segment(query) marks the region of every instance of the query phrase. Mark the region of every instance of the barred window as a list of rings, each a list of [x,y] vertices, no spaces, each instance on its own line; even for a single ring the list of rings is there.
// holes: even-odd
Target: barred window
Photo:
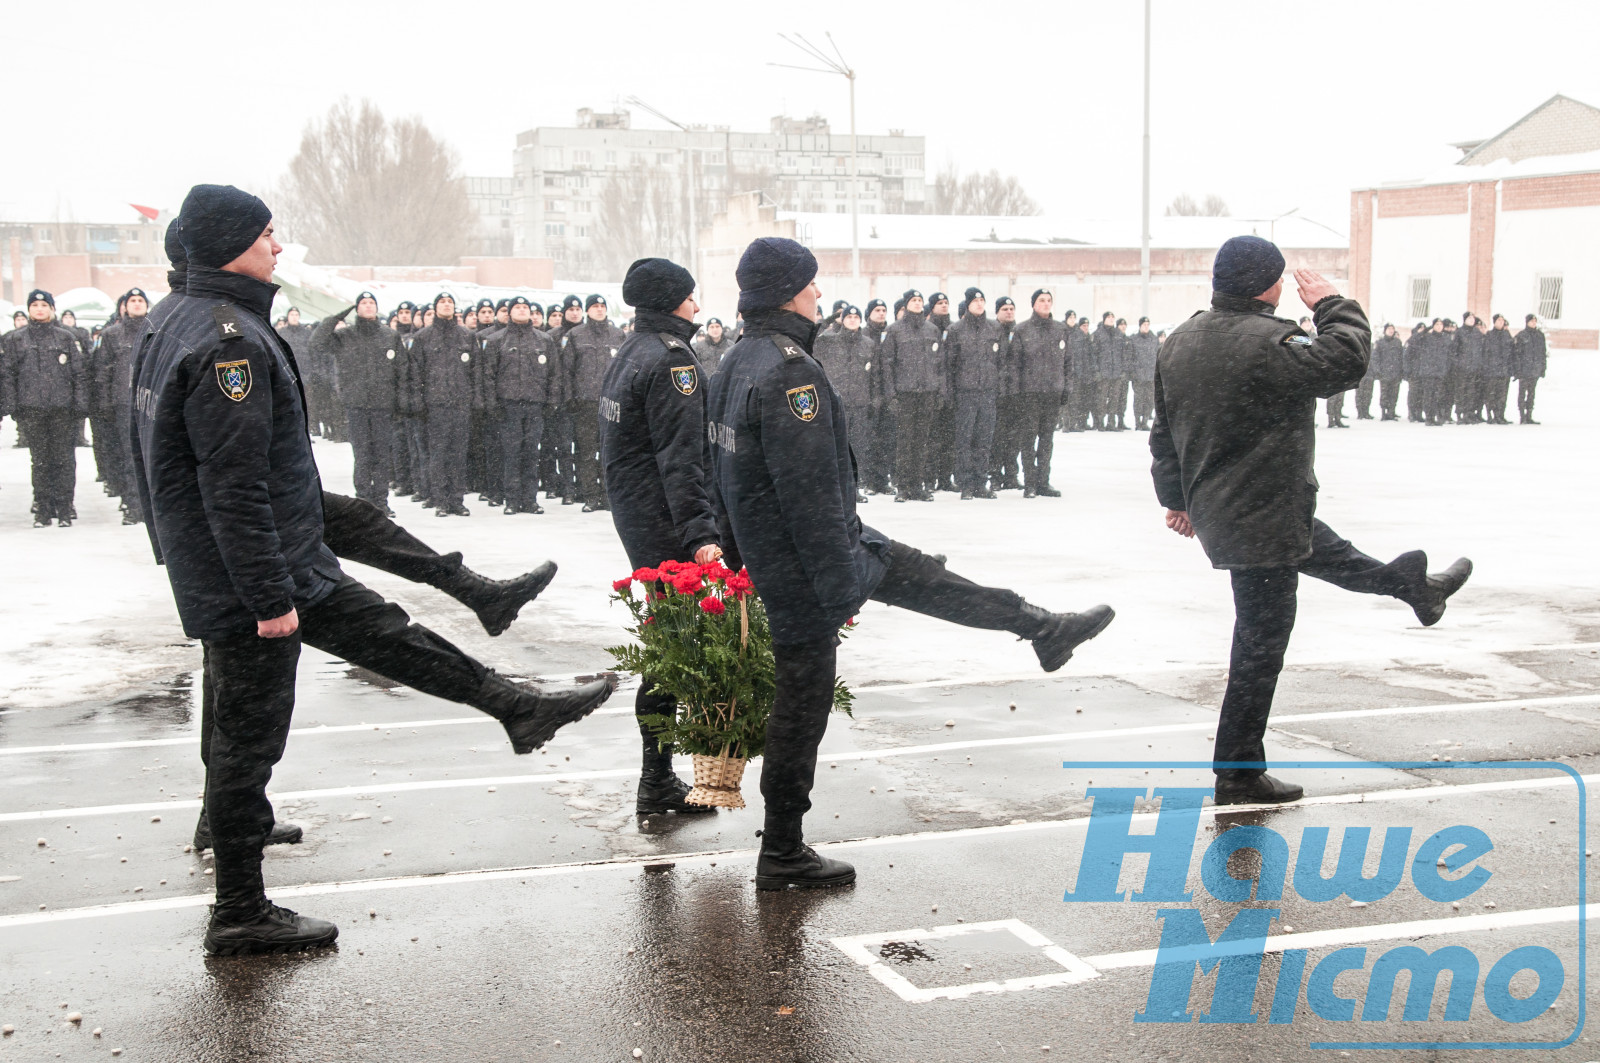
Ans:
[[[1412,277],[1409,281],[1410,316],[1414,318],[1426,319],[1430,317],[1431,297],[1431,277]]]
[[[1562,315],[1563,276],[1558,274],[1545,274],[1537,276],[1538,294],[1538,318],[1547,321],[1559,321]]]

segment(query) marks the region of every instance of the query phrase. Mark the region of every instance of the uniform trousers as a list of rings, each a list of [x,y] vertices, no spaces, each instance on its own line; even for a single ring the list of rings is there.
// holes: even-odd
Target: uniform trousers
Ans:
[[[1111,430],[1122,426],[1127,404],[1127,382],[1125,378],[1117,377],[1101,381],[1102,409],[1102,429]]]
[[[136,521],[143,521],[142,507],[133,472],[133,455],[131,438],[132,424],[132,405],[124,404],[117,407],[115,414],[115,439],[124,492],[122,498],[126,515]]]
[[[110,494],[120,496],[125,492],[121,464],[118,458],[119,450],[115,445],[115,410],[110,407],[92,411],[89,417],[92,451],[99,479],[105,483]]]
[[[347,408],[347,429],[353,452],[353,477],[356,496],[381,508],[387,505],[389,484],[394,477],[392,456],[394,412],[388,409]]]
[[[1136,423],[1140,426],[1148,426],[1153,418],[1154,400],[1154,384],[1153,379],[1149,381],[1135,380],[1133,384],[1133,410]]]
[[[1355,408],[1355,414],[1360,419],[1371,419],[1371,405],[1374,391],[1375,379],[1371,377],[1364,377],[1358,384],[1356,389]]]
[[[1539,378],[1520,378],[1518,382],[1518,395],[1517,399],[1519,413],[1524,419],[1531,420],[1534,408],[1536,390]]]
[[[894,474],[897,491],[902,495],[913,495],[925,489],[933,490],[935,473],[932,464],[932,427],[940,409],[940,396],[933,393],[905,393],[895,399],[897,434]]]
[[[461,553],[441,555],[387,517],[383,511],[366,501],[324,490],[322,496],[324,521],[323,542],[339,559],[367,565],[413,582],[433,586],[450,593],[463,575]]]
[[[504,410],[498,406],[493,406],[480,411],[484,433],[483,442],[485,467],[483,491],[491,501],[502,502],[506,499],[504,443]]]
[[[872,451],[868,464],[869,471],[866,481],[870,489],[878,493],[886,493],[890,490],[891,478],[895,476],[895,466],[898,431],[898,423],[893,403],[880,400],[871,410],[874,424]]]
[[[777,690],[768,726],[761,782],[765,811],[762,847],[788,851],[802,840],[801,818],[810,809],[818,749],[829,719],[836,676],[837,636],[817,640],[773,645]],[[1024,600],[1013,591],[981,586],[948,571],[941,562],[905,544],[895,542],[890,545],[890,567],[871,599],[972,628],[1009,631],[1024,637],[1036,637],[1041,622],[1023,613]]]
[[[253,634],[204,642],[201,736],[201,758],[207,769],[204,803],[214,842],[218,911],[247,910],[262,895],[261,853],[275,817],[265,791],[273,768],[283,754],[294,706],[296,669],[303,643],[426,693],[460,703],[477,703],[488,672],[482,665],[427,628],[411,623],[406,611],[344,575],[321,601],[299,610],[300,630],[293,636],[266,640]]]
[[[1379,399],[1380,415],[1385,418],[1397,418],[1397,410],[1401,381],[1393,378],[1387,378],[1379,381]]]
[[[1426,419],[1425,388],[1422,380],[1414,376],[1407,379],[1407,391],[1408,421],[1421,422]]]
[[[1065,400],[1066,409],[1065,431],[1076,432],[1085,430],[1086,425],[1092,428],[1096,423],[1092,400],[1096,390],[1096,382],[1080,377],[1068,379]]]
[[[425,500],[432,500],[432,473],[427,442],[428,438],[428,419],[426,413],[415,413],[407,416],[406,421],[407,441],[413,469],[413,494],[421,494]]]
[[[36,517],[41,520],[71,519],[75,496],[76,460],[75,447],[80,419],[71,410],[27,408],[16,411],[18,425],[26,431],[31,458],[33,509]]]
[[[540,479],[540,464],[539,445],[544,434],[545,412],[543,403],[527,402],[505,402],[502,407],[500,424],[504,499],[507,505],[529,512],[537,505]]]
[[[1345,392],[1342,391],[1327,397],[1325,404],[1326,415],[1330,425],[1343,420],[1345,403]]]
[[[1457,380],[1456,406],[1459,420],[1463,423],[1476,423],[1482,420],[1483,393],[1482,378],[1476,373],[1463,373]]]
[[[990,467],[990,453],[995,433],[996,417],[996,400],[992,393],[964,393],[958,398],[955,422],[955,452],[960,463],[958,478],[960,488],[964,491],[977,493],[984,490]]]
[[[607,502],[599,459],[599,438],[598,401],[576,400],[569,404],[574,442],[573,466],[575,471],[577,500],[585,503],[602,504]]]
[[[1312,556],[1297,565],[1236,568],[1230,571],[1236,613],[1229,673],[1214,745],[1214,768],[1220,776],[1244,777],[1262,774],[1265,755],[1263,740],[1285,652],[1296,620],[1298,576],[1301,572],[1353,592],[1401,597],[1421,589],[1410,587],[1384,563],[1363,553],[1320,520],[1312,520]],[[1223,764],[1249,764],[1243,768],[1223,768]]]
[[[846,415],[849,445],[857,463],[858,484],[865,485],[871,482],[870,458],[874,449],[874,434],[875,420],[871,407],[865,403],[846,406]]]
[[[1019,487],[1021,483],[1020,434],[1022,418],[1021,396],[1009,395],[996,398],[996,422],[991,451],[991,472],[994,489]]]
[[[392,482],[400,495],[409,495],[415,491],[414,477],[411,459],[408,426],[409,414],[397,413],[391,418],[390,451]]]
[[[463,408],[442,408],[430,410],[427,416],[427,433],[430,468],[430,504],[456,506],[461,504],[466,490],[465,482],[470,422],[470,410]]]
[[[1021,455],[1024,486],[1037,490],[1049,486],[1057,411],[1060,404],[1060,394],[1056,392],[1042,393],[1027,393],[1022,396],[1023,413],[1021,431]]]
[[[1494,421],[1504,420],[1506,412],[1510,380],[1507,376],[1491,376],[1484,379],[1484,398],[1487,417]]]

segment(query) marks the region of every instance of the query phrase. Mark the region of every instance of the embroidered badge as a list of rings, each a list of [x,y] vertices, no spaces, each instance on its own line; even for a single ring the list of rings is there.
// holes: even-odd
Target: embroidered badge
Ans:
[[[798,388],[790,389],[786,392],[787,401],[792,413],[803,422],[809,422],[815,419],[819,408],[819,400],[815,386],[809,384]]]
[[[697,375],[696,366],[689,366],[671,367],[670,372],[672,381],[676,389],[686,396],[692,395],[695,391],[697,386]]]
[[[1292,335],[1286,338],[1284,342],[1294,344],[1300,346],[1309,347],[1313,345],[1313,340],[1305,336]]]
[[[215,363],[216,376],[219,387],[225,396],[236,402],[244,401],[251,389],[252,381],[250,365],[247,360]]]

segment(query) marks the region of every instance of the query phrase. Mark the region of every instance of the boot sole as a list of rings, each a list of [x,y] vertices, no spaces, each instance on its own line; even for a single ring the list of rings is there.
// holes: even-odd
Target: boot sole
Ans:
[[[694,804],[686,802],[680,803],[651,803],[637,802],[636,807],[636,815],[656,815],[670,813],[693,815],[717,812],[716,806]]]
[[[1302,799],[1304,795],[1303,791],[1292,796],[1270,797],[1264,797],[1253,795],[1238,795],[1225,797],[1214,793],[1214,804],[1219,806],[1228,805],[1275,804],[1292,803]]]
[[[332,932],[319,938],[302,941],[286,942],[233,942],[217,945],[207,941],[203,946],[205,953],[211,956],[237,956],[267,954],[284,954],[307,951],[335,945],[338,935],[337,927]]]
[[[1069,647],[1060,661],[1052,665],[1047,665],[1041,660],[1042,667],[1047,673],[1057,671],[1071,659],[1076,649],[1084,643],[1094,638],[1104,631],[1115,618],[1115,610],[1108,607],[1106,616],[1091,629]]]
[[[1471,577],[1474,568],[1470,559],[1461,559],[1466,561],[1466,567],[1458,582],[1448,589],[1439,591],[1440,595],[1436,603],[1430,604],[1427,608],[1413,607],[1419,621],[1425,627],[1430,627],[1438,623],[1445,614],[1449,598],[1459,591]]]
[[[616,688],[617,684],[615,677],[608,677],[605,687],[599,694],[587,702],[579,702],[565,710],[555,719],[546,721],[535,741],[520,743],[513,741],[513,752],[518,755],[530,754],[543,746],[563,727],[581,720],[589,715],[609,698]]]
[[[516,619],[521,609],[534,600],[550,585],[558,571],[558,566],[553,562],[548,562],[549,571],[529,585],[527,597],[514,607],[509,607],[501,613],[488,618],[479,615],[480,622],[491,637],[498,636],[506,631]]]
[[[854,884],[857,874],[852,870],[848,875],[833,879],[791,879],[779,876],[756,876],[756,886],[759,891],[779,891],[791,889],[812,889],[829,888]]]
[[[289,824],[287,830],[282,837],[274,838],[270,837],[263,845],[301,844],[303,838],[303,829],[297,825]],[[197,835],[192,841],[192,848],[198,853],[215,848],[212,841],[208,839],[203,842]]]

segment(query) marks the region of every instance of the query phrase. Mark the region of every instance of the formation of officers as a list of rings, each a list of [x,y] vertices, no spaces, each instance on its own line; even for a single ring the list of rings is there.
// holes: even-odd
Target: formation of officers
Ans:
[[[1517,407],[1520,425],[1537,424],[1533,416],[1537,384],[1547,371],[1547,343],[1535,314],[1526,315],[1523,328],[1513,334],[1505,317],[1496,313],[1488,324],[1471,311],[1464,313],[1459,327],[1450,319],[1434,318],[1430,324],[1418,322],[1403,342],[1394,324],[1385,324],[1382,336],[1375,342],[1369,370],[1357,389],[1357,418],[1372,419],[1371,402],[1376,385],[1381,420],[1396,420],[1401,383],[1407,384],[1407,419],[1433,426],[1448,424],[1511,424],[1506,416],[1511,380],[1517,380]],[[1344,427],[1335,404],[1343,401],[1338,397],[1329,401],[1329,426]]]

